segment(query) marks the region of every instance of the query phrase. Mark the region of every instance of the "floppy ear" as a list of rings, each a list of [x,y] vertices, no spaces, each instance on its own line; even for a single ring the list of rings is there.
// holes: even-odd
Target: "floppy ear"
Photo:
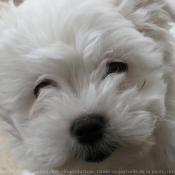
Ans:
[[[116,7],[118,12],[126,19],[131,22],[138,31],[144,36],[153,40],[156,45],[157,49],[155,52],[159,52],[162,53],[163,59],[162,64],[164,76],[164,80],[168,85],[171,88],[174,81],[174,77],[171,76],[174,75],[175,64],[174,57],[175,48],[174,44],[175,38],[173,38],[173,32],[174,30],[174,37],[175,35],[175,27],[173,30],[173,25],[175,26],[175,4],[174,0],[111,0],[111,2],[113,2]],[[167,98],[172,98],[174,92],[171,94],[168,90],[169,97],[167,94]]]
[[[150,38],[155,41],[157,45],[158,51],[159,49],[163,53],[165,62],[171,65],[171,63],[174,59],[173,60],[174,52],[174,41],[172,33],[170,33],[170,29],[172,29],[172,24],[175,23],[175,10],[173,9],[173,5],[170,4],[175,0],[110,0],[115,3],[117,9],[122,15],[123,16],[133,24],[134,24],[135,28],[139,31],[145,36]]]
[[[171,28],[169,24],[174,21],[175,21],[175,11],[170,3],[174,1],[172,0],[114,0],[117,6],[118,10],[122,15],[128,19],[133,22],[138,30],[146,30],[151,29],[149,28],[155,29],[158,27],[166,29],[167,29]]]
[[[165,4],[164,8],[170,15],[173,20],[175,20],[175,1],[173,0],[167,0],[166,2],[166,6]]]

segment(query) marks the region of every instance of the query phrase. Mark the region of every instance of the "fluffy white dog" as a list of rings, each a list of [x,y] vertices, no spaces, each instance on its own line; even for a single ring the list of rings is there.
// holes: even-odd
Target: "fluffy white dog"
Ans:
[[[1,125],[5,133],[11,136],[10,145],[14,150],[17,160],[23,163],[24,168],[36,174],[105,174],[168,174],[175,174],[175,77],[174,40],[170,31],[175,14],[170,5],[164,0],[26,0],[21,6],[15,7],[11,1],[5,8],[1,9],[0,17],[0,89]]]

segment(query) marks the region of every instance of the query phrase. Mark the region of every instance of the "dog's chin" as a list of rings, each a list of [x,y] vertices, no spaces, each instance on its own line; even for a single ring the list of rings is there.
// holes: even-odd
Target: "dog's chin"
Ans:
[[[96,153],[88,155],[87,156],[87,157],[83,160],[87,162],[98,163],[102,162],[109,157],[111,157],[109,156],[113,153],[111,152],[107,152],[109,153],[100,152],[102,153]]]
[[[97,163],[103,162],[104,161],[113,154],[113,153],[117,147],[117,143],[112,144],[114,145],[108,145],[110,144],[103,146],[105,145],[100,145],[99,143],[99,145],[83,146],[82,145],[78,148],[80,149],[76,149],[73,151],[75,156],[80,157],[78,158],[86,162]]]

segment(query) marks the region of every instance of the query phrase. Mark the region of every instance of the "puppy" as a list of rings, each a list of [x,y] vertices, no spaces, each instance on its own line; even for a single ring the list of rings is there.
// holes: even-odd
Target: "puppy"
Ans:
[[[13,148],[16,160],[22,163],[24,169],[36,174],[57,174],[85,174],[133,174],[137,175],[153,173],[160,174],[175,174],[175,73],[174,40],[170,31],[175,18],[175,13],[166,0],[57,0],[27,0],[16,8],[12,2],[7,3],[5,8],[1,9],[0,16],[0,87],[1,129],[9,138],[9,145]]]

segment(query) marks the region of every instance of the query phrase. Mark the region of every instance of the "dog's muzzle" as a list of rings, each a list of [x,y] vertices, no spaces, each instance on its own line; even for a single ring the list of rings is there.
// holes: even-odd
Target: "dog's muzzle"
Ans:
[[[74,146],[73,152],[79,157],[88,162],[101,162],[111,155],[117,146],[117,143],[110,140],[113,140],[111,134],[109,134],[107,129],[108,127],[108,123],[106,119],[101,115],[96,114],[92,114],[85,117],[81,117],[77,119],[72,123],[71,130],[71,134],[77,144],[78,145]]]

